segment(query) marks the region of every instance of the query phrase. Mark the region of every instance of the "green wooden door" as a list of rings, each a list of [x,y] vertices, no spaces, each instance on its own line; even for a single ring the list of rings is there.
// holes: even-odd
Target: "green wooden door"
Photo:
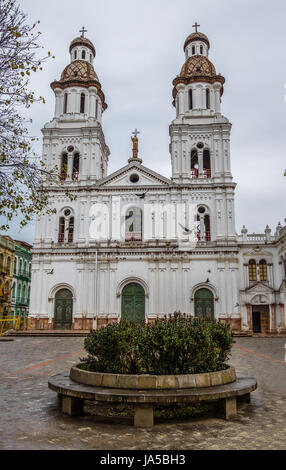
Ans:
[[[203,288],[198,290],[195,294],[195,316],[208,318],[210,319],[214,319],[214,298],[212,293],[209,289],[205,289]]]
[[[60,289],[56,294],[55,298],[54,321],[54,329],[71,329],[72,321],[73,301],[72,297],[72,293],[67,289]]]
[[[136,283],[131,283],[124,287],[122,292],[122,296],[121,315],[122,319],[126,319],[134,321],[145,321],[145,292],[142,286]]]

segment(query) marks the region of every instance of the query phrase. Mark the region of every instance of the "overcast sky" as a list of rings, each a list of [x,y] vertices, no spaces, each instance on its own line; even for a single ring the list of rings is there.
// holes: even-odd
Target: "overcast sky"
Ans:
[[[278,221],[284,222],[286,216],[285,205],[286,179],[283,175],[286,164],[286,103],[284,98],[286,77],[286,30],[285,26],[286,10],[285,0],[212,0],[131,0],[50,0],[46,2],[33,0],[20,0],[21,7],[28,15],[30,21],[40,20],[41,41],[46,51],[50,50],[57,58],[45,65],[43,71],[35,75],[31,85],[36,92],[46,98],[46,105],[34,105],[30,113],[34,121],[32,132],[41,138],[40,130],[45,123],[52,119],[54,111],[54,95],[49,86],[51,81],[59,78],[62,71],[69,62],[69,45],[84,24],[88,31],[86,35],[94,44],[96,49],[95,70],[100,80],[108,106],[103,116],[103,129],[110,151],[109,174],[125,165],[131,154],[131,133],[136,126],[140,131],[139,151],[144,165],[166,176],[171,177],[171,164],[169,150],[169,126],[175,115],[175,109],[172,105],[172,81],[180,71],[184,61],[183,45],[186,37],[193,31],[192,26],[196,20],[201,26],[199,30],[207,35],[211,43],[210,58],[216,68],[226,79],[225,90],[222,100],[222,113],[232,122],[231,148],[232,174],[237,185],[236,194],[236,229],[239,234],[243,224],[252,232],[263,233],[266,223],[274,230]],[[34,235],[34,226],[18,232],[16,220],[9,233],[12,237],[32,242]]]

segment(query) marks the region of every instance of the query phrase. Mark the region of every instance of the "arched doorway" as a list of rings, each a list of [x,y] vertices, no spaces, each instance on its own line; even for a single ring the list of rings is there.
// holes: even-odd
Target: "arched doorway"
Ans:
[[[195,316],[200,317],[208,318],[210,319],[214,319],[214,298],[213,294],[210,290],[205,288],[202,288],[197,291],[196,292],[194,297],[195,301]]]
[[[55,296],[54,319],[54,329],[71,329],[72,324],[73,302],[72,294],[70,290],[66,289],[62,289],[57,292]]]
[[[124,287],[122,291],[121,314],[122,319],[125,319],[135,321],[145,321],[145,293],[144,288],[140,285],[136,283],[130,283]]]

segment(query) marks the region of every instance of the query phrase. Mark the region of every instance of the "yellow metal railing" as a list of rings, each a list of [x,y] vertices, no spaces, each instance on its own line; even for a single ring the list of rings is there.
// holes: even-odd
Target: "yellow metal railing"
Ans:
[[[1,337],[3,333],[9,330],[13,330],[15,331],[19,330],[21,331],[25,331],[29,329],[29,318],[25,316],[26,317],[20,316],[16,316],[14,317],[0,318],[0,337]]]

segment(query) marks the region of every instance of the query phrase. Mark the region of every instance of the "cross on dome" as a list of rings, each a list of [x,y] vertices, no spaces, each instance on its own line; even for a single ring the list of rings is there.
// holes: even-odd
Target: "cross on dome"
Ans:
[[[195,32],[198,32],[197,29],[200,25],[199,25],[196,21],[194,25],[191,26],[194,28],[195,28]]]
[[[87,31],[83,25],[82,30],[79,31],[81,34],[82,32],[81,37],[86,37],[84,35],[85,31],[86,33]]]
[[[137,129],[136,127],[133,133],[132,131],[133,136],[134,134],[136,138],[137,136],[138,135],[140,134],[140,131],[137,130]]]

